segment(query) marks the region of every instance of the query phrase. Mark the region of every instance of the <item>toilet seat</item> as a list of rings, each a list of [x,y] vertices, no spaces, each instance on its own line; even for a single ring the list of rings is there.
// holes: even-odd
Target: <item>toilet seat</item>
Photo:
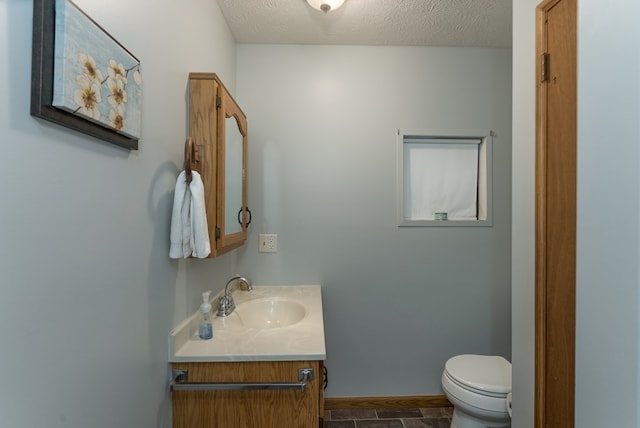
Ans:
[[[466,388],[483,395],[496,396],[506,396],[511,390],[511,364],[507,360],[500,356],[491,356],[467,354],[453,357],[448,360],[445,365],[445,371],[451,379],[462,387]]]
[[[511,391],[511,364],[503,358],[498,356],[466,355],[460,355],[447,360],[442,377],[442,387],[448,394],[466,404],[490,413],[503,414],[507,413],[506,395]]]

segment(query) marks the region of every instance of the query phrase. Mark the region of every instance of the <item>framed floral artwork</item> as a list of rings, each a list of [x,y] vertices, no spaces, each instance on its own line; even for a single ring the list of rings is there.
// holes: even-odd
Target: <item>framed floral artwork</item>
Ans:
[[[140,61],[70,0],[34,0],[34,11],[32,67],[31,114],[129,149],[137,149],[141,131],[142,76]]]

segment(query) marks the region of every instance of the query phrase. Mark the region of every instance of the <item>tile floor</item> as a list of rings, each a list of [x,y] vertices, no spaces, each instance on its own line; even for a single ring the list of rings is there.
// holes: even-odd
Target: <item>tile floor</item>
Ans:
[[[419,408],[397,409],[359,409],[327,410],[325,413],[325,419],[324,428],[449,428],[453,407],[446,407],[444,408]]]

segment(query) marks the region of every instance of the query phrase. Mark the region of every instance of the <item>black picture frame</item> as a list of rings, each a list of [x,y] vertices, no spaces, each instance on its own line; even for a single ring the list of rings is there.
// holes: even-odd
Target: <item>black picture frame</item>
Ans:
[[[55,0],[33,0],[32,76],[31,85],[31,102],[30,111],[31,115],[66,127],[127,149],[132,150],[138,150],[138,139],[127,136],[58,108],[52,105],[53,96],[55,14]]]

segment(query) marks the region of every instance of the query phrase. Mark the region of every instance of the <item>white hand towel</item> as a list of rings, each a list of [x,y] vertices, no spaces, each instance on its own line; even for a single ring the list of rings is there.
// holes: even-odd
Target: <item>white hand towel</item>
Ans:
[[[180,220],[182,232],[181,231],[182,239],[182,258],[188,258],[192,252],[190,243],[191,231],[191,193],[188,185],[185,181],[185,186],[186,190],[184,199],[180,209]]]
[[[192,170],[192,180],[189,186],[191,195],[190,202],[190,246],[193,256],[199,258],[206,258],[211,252],[206,211],[204,193],[204,186],[199,173]]]
[[[191,254],[185,254],[184,242],[189,243],[190,231],[185,230],[185,223],[183,217],[186,213],[187,217],[190,206],[190,192],[186,182],[186,176],[184,171],[179,174],[176,182],[170,232],[170,259],[187,258]],[[185,207],[187,212],[185,213]]]

